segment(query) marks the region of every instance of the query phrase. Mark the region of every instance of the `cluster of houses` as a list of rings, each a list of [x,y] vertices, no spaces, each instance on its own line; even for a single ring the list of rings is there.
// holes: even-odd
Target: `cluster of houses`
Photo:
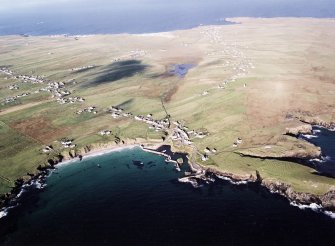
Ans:
[[[214,27],[209,27],[205,29],[205,30],[201,32],[203,34],[204,38],[207,38],[209,42],[214,44],[222,42],[222,37],[219,32],[218,28],[213,26]]]
[[[191,145],[192,143],[192,142],[188,133],[187,132],[188,128],[187,127],[182,125],[182,123],[178,121],[174,121],[173,124],[175,125],[175,129],[174,127],[173,132],[171,138],[174,141],[179,141],[184,145]]]
[[[174,121],[173,124],[177,127],[175,127],[171,137],[173,141],[180,141],[182,144],[187,145],[191,145],[192,143],[191,139],[194,138],[203,138],[207,136],[208,134],[207,132],[203,131],[199,131],[191,130],[189,131],[188,127],[184,126],[180,121]]]
[[[151,129],[155,129],[155,131],[159,131],[164,130],[169,126],[169,121],[167,118],[160,120],[154,120],[151,113],[146,116],[138,115],[134,117],[135,119],[135,120],[143,122],[147,124],[149,124],[149,128]]]
[[[4,99],[2,103],[3,104],[8,104],[16,101],[16,98],[14,97],[8,97]]]
[[[159,131],[166,130],[169,126],[169,121],[167,118],[159,120],[157,120],[153,119],[153,115],[151,114],[149,114],[145,116],[141,115],[137,115],[133,118],[137,121],[143,122],[149,125],[149,129],[153,129],[157,131]],[[108,110],[109,113],[111,113],[111,116],[115,119],[122,117],[133,117],[133,114],[129,112],[123,112],[125,111],[121,108],[116,106],[111,106]]]
[[[14,97],[18,98],[25,97],[29,95],[30,95],[29,91],[28,93],[23,93]]]
[[[50,92],[56,99],[60,104],[68,104],[78,102],[82,102],[85,100],[81,97],[77,97],[63,98],[72,94],[71,93],[71,92],[65,89],[65,83],[63,82],[54,82],[49,80],[45,80],[43,76],[25,75],[15,75],[14,72],[5,67],[0,67],[0,72],[4,73],[14,79],[18,79],[22,80],[23,83],[27,83],[29,82],[33,84],[42,83],[47,83],[47,87],[41,88],[40,89],[35,91],[34,93],[46,92]],[[10,103],[16,100],[16,98],[23,97],[29,95],[29,93],[23,93],[23,94],[13,97],[6,98],[3,103]],[[11,85],[8,89],[15,90],[19,89],[20,88],[16,85]],[[84,69],[92,67],[93,65],[85,67],[83,67],[79,69]]]
[[[43,88],[43,91],[53,92],[57,90],[61,89],[66,85],[62,82],[50,82],[46,85],[48,85],[47,87]]]
[[[46,146],[42,149],[43,154],[44,153],[48,153],[52,151],[53,151],[53,147],[50,145],[48,145]]]
[[[226,43],[221,39],[219,31],[216,27],[210,27],[202,31],[205,38],[209,39],[211,43],[215,43],[219,42],[224,45],[225,48],[219,51],[211,51],[207,53],[207,56],[212,56],[218,59],[223,59],[222,64],[217,66],[222,67],[229,69],[228,68],[233,70],[233,75],[222,83],[221,83],[215,88],[221,89],[225,89],[228,84],[234,82],[239,78],[247,74],[251,68],[255,68],[252,62],[246,56],[242,51],[237,48],[246,48],[241,43],[237,44],[237,42],[231,43]],[[201,96],[205,96],[209,94],[209,90],[212,89],[207,89],[201,93]],[[246,83],[244,83],[243,86],[246,87]]]
[[[27,75],[15,75],[14,72],[5,67],[1,67],[0,72],[4,73],[14,79],[19,79],[22,83],[26,83],[39,84],[46,83],[48,82],[47,87],[38,89],[33,93],[48,92],[53,93],[53,97],[61,98],[62,97],[70,95],[71,93],[63,88],[65,84],[62,82],[52,82],[44,80],[45,79],[41,76]],[[6,98],[4,101],[5,104],[10,103],[14,101],[18,98],[27,96],[31,93],[24,93],[17,96]],[[9,86],[10,91],[11,90],[18,90],[19,86],[15,84]],[[59,100],[60,103],[66,103],[66,100]]]
[[[242,139],[241,138],[237,138],[237,140],[233,143],[233,147],[238,147],[238,144],[239,146],[242,142]]]
[[[70,97],[66,98],[57,98],[57,102],[60,104],[72,104],[78,102],[84,102],[85,100],[84,98],[80,97]]]
[[[63,87],[65,86],[64,82],[48,82],[47,87],[42,88],[35,92],[35,93],[44,92],[48,92],[52,93],[53,97],[59,98],[67,96],[71,94],[70,91],[67,90]]]
[[[77,72],[83,70],[90,69],[96,67],[96,65],[87,65],[89,66],[78,67],[70,69],[70,71],[76,71]]]
[[[67,90],[55,90],[53,93],[53,97],[57,97],[58,98],[70,95],[71,93]]]
[[[107,111],[112,114],[110,115],[115,119],[122,117],[122,116],[127,117],[131,116],[133,114],[129,113],[124,113],[124,110],[123,109],[116,106],[111,106]]]
[[[135,50],[134,50],[130,52],[131,54],[130,53],[130,58],[136,58],[145,56],[147,53],[147,52],[143,50],[137,50],[139,49]]]
[[[207,146],[204,150],[204,151],[206,154],[215,153],[217,152],[217,149],[215,148],[211,149],[208,147]]]
[[[236,63],[234,65],[233,70],[234,70],[236,74],[232,79],[236,79],[240,76],[242,76],[248,73],[248,70],[252,68],[255,68],[252,62],[240,51],[236,49],[232,49],[228,54],[232,57],[238,59]]]
[[[14,76],[14,75],[13,71],[12,71],[6,67],[0,67],[0,72],[2,73],[10,76]]]
[[[114,62],[121,61],[121,58],[114,58],[112,61]]]
[[[201,139],[206,137],[208,134],[208,132],[202,131],[198,131],[193,130],[186,132],[188,133],[190,137],[197,138],[201,138]]]
[[[12,90],[17,90],[20,88],[15,84],[13,85],[8,86],[9,89]]]
[[[40,83],[44,83],[48,85],[43,88],[38,89],[33,93],[47,92],[51,93],[56,100],[59,104],[70,104],[78,102],[83,102],[86,100],[81,97],[66,97],[72,94],[71,92],[65,89],[65,82],[55,82],[48,80],[48,81],[43,79],[43,76],[38,76],[30,75],[32,76],[24,75],[17,75],[12,71],[5,67],[0,67],[0,72],[4,73],[14,79],[20,79],[24,83],[29,82],[33,84]],[[8,97],[3,100],[2,104],[8,104],[14,102],[19,98],[24,97],[30,95],[30,93],[23,93],[12,97]],[[9,89],[14,90],[20,89],[16,84],[9,86]],[[88,66],[74,69],[75,70],[90,68],[96,65],[92,65]],[[96,111],[88,108],[87,112],[98,113]],[[86,112],[85,110],[82,112]]]
[[[201,154],[201,160],[203,161],[207,161],[209,158],[209,156],[217,153],[217,149],[215,148],[211,149],[208,147],[207,146],[204,150],[204,154]]]
[[[200,95],[205,96],[209,94],[209,92],[207,90],[205,91]]]
[[[65,139],[61,140],[60,142],[63,148],[75,148],[76,146],[76,144],[73,144],[73,140]]]
[[[97,114],[97,108],[94,106],[89,106],[89,107],[82,109],[78,110],[76,113],[76,114],[89,113]]]
[[[99,135],[104,136],[113,134],[112,133],[112,131],[108,130],[101,130],[99,133]]]
[[[73,140],[65,139],[61,139],[63,140],[60,140],[61,147],[64,148],[71,148],[71,149],[76,147],[76,144],[73,143]],[[54,147],[51,145],[46,145],[42,150],[42,152],[47,154],[53,151],[54,151]]]
[[[169,127],[170,123],[168,119],[166,118],[159,120],[157,120],[153,119],[153,115],[151,114],[149,114],[145,116],[141,115],[137,115],[133,118],[137,121],[143,122],[149,125],[149,129],[153,129],[156,131],[160,131],[165,130]],[[121,108],[116,106],[111,106],[108,110],[108,111],[114,119],[117,119],[121,117],[125,117],[130,118],[128,117],[133,117],[133,114],[129,112],[123,112],[125,111]]]
[[[44,91],[52,93],[52,96],[57,99],[55,100],[60,104],[72,104],[78,102],[84,102],[85,100],[84,98],[80,97],[65,97],[71,95],[71,92],[65,89],[65,83],[63,82],[49,82],[47,87],[40,89],[40,91]]]
[[[6,67],[0,67],[0,72],[5,74],[9,76],[11,77],[9,78],[17,79],[21,80],[23,83],[27,83],[29,82],[33,84],[43,83],[45,82],[42,76],[34,75],[15,75],[14,72]]]
[[[29,75],[17,75],[19,76],[15,76],[14,78],[19,79],[24,83],[41,84],[45,82],[43,78],[44,77],[39,76]]]
[[[29,93],[22,93],[22,94],[11,97],[8,97],[4,99],[3,104],[8,104],[14,102],[19,98],[25,97],[31,94]]]
[[[208,55],[216,55],[221,54],[221,57],[225,59],[223,67],[232,67],[238,76],[246,74],[250,68],[252,69],[256,67],[253,64],[241,50],[237,48],[249,48],[242,43],[237,43],[236,41],[233,43],[227,43],[221,42],[223,43],[225,47],[223,50],[209,53]],[[232,61],[227,60],[232,58]]]

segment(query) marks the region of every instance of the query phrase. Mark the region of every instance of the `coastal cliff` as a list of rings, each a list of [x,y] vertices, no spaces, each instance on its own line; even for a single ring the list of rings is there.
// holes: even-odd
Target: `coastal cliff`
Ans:
[[[267,181],[267,180],[262,182],[262,185],[269,189],[270,192],[277,193],[287,198],[290,202],[294,202],[298,204],[307,205],[313,204],[313,203],[321,206],[326,210],[330,211],[335,212],[335,190],[331,190],[323,195],[319,195],[319,196],[313,194],[301,192],[297,192],[292,189],[292,187],[284,183],[276,181]]]
[[[306,111],[299,111],[292,113],[292,115],[301,122],[306,124],[309,125],[316,126],[320,126],[331,130],[335,130],[335,124],[334,117],[335,117],[334,113],[326,114],[328,115],[321,118],[322,117],[317,116],[310,112]],[[326,120],[322,118],[324,118],[328,119]]]
[[[207,174],[208,173],[213,174],[218,177],[222,176],[230,179],[234,182],[238,183],[239,182],[247,182],[258,183],[264,187],[266,187],[270,192],[278,194],[286,198],[291,202],[293,202],[297,204],[306,205],[316,204],[329,211],[335,212],[335,188],[322,195],[315,195],[310,193],[302,192],[297,192],[289,185],[279,181],[276,181],[263,179],[257,170],[255,174],[245,175],[238,175],[221,171],[216,169],[210,168],[205,168]]]
[[[312,126],[309,124],[302,124],[304,125],[300,125],[296,127],[294,127],[286,128],[286,130],[285,134],[290,135],[297,136],[301,134],[312,134]]]

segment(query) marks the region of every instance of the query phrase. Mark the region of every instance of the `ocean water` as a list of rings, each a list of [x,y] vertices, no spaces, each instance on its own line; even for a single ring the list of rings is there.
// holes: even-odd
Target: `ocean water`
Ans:
[[[317,146],[321,148],[321,152],[322,157],[319,159],[313,159],[308,163],[317,170],[321,174],[333,177],[335,178],[335,132],[321,127],[313,126],[313,134],[309,135],[301,135],[300,138],[310,142]]]
[[[240,185],[232,185],[228,181],[218,180],[195,189],[189,183],[179,183],[178,178],[183,176],[183,172],[188,170],[187,165],[183,165],[181,173],[176,171],[173,164],[167,164],[163,157],[142,151],[139,147],[89,158],[59,167],[47,180],[47,186],[42,190],[33,190],[22,194],[19,206],[11,210],[8,215],[0,220],[0,245],[184,245],[321,245],[334,246],[335,220],[327,216],[308,209],[302,210],[289,204],[287,200],[269,192],[263,188],[254,184]]]
[[[330,18],[335,17],[335,1],[331,0],[308,1],[302,0],[236,0],[232,1],[222,0],[186,0],[182,1],[176,0],[97,0],[93,1],[87,0],[53,0],[43,1],[31,0],[27,1],[17,0],[2,0],[0,6],[0,35],[22,34],[37,35],[68,34],[75,35],[79,34],[132,33],[146,33],[168,31],[179,29],[185,29],[208,24],[225,24],[224,18],[245,16],[254,17],[307,17]]]

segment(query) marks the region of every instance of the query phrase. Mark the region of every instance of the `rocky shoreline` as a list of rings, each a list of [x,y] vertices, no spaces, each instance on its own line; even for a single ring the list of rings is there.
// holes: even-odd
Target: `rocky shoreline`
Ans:
[[[302,122],[308,124],[312,126],[317,126],[326,128],[331,131],[335,131],[335,122],[328,122],[318,118],[305,116],[301,116],[297,118]]]
[[[316,195],[308,193],[298,192],[294,191],[291,186],[282,182],[276,181],[263,180],[259,172],[257,170],[255,174],[247,175],[238,175],[203,166],[196,163],[192,163],[189,159],[188,163],[193,173],[189,177],[190,179],[214,182],[212,177],[214,176],[219,179],[227,180],[234,184],[256,183],[268,189],[272,193],[276,193],[288,199],[290,203],[309,206],[315,204],[324,212],[333,213],[335,212],[335,190],[332,190],[323,195]],[[16,180],[15,185],[9,193],[0,196],[0,218],[7,214],[7,209],[13,207],[17,206],[20,194],[25,187],[34,186],[37,188],[43,188],[47,177],[56,166],[64,161],[69,161],[77,158],[81,160],[84,156],[96,153],[106,153],[102,151],[113,151],[113,148],[118,147],[119,149],[134,146],[139,146],[145,151],[164,156],[169,162],[178,163],[167,154],[158,148],[163,146],[162,144],[156,145],[155,148],[148,148],[141,144],[131,144],[133,145],[115,146],[111,149],[110,146],[98,149],[93,149],[87,146],[84,148],[85,152],[81,154],[75,153],[68,153],[68,156],[59,155],[53,158],[48,160],[48,164],[44,166],[38,166],[36,174],[27,174],[30,178],[26,180],[22,178]],[[189,153],[184,153],[187,158]]]
[[[287,198],[289,202],[297,205],[310,206],[317,205],[320,212],[332,213],[332,217],[335,218],[335,190],[331,190],[326,193],[322,195],[316,195],[309,193],[293,191],[295,190],[289,185],[279,181],[275,181],[265,180],[261,177],[260,173],[256,170],[255,174],[247,175],[238,175],[231,173],[225,172],[212,168],[200,166],[201,170],[205,176],[211,176],[213,175],[220,179],[230,180],[229,181],[234,184],[249,183],[256,183],[268,189],[271,193],[275,193]],[[192,169],[195,169],[190,162],[190,164]]]
[[[275,193],[287,198],[290,203],[294,203],[298,205],[303,205],[310,206],[314,204],[318,205],[319,208],[327,212],[335,213],[335,190],[331,190],[323,195],[316,195],[308,193],[295,191],[291,186],[282,182],[276,181],[263,180],[258,171],[255,172],[255,175],[246,175],[242,176],[220,171],[212,168],[208,168],[202,167],[204,175],[211,176],[213,175],[220,179],[223,179],[231,181],[231,183],[235,184],[256,183],[268,189],[271,193]]]
[[[48,165],[44,166],[45,167],[40,166],[37,168],[37,172],[36,174],[32,174],[28,173],[27,174],[30,178],[26,179],[26,180],[22,178],[16,180],[14,186],[11,190],[11,191],[7,193],[0,196],[0,218],[6,215],[7,213],[7,209],[9,208],[16,207],[18,204],[18,200],[20,196],[20,195],[24,190],[27,187],[35,186],[37,188],[43,188],[44,183],[45,185],[46,178],[49,174],[51,170],[55,169],[55,165],[59,162],[56,163],[51,161],[49,162],[48,160]]]

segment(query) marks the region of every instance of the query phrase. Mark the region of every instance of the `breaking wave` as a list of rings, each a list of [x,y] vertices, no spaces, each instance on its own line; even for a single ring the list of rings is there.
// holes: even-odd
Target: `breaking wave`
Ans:
[[[322,206],[318,204],[314,203],[308,204],[310,205],[301,204],[294,202],[290,202],[290,205],[297,207],[302,210],[309,209],[310,209],[315,212],[322,213],[328,216],[333,219],[335,219],[335,213],[333,212],[324,210]]]

